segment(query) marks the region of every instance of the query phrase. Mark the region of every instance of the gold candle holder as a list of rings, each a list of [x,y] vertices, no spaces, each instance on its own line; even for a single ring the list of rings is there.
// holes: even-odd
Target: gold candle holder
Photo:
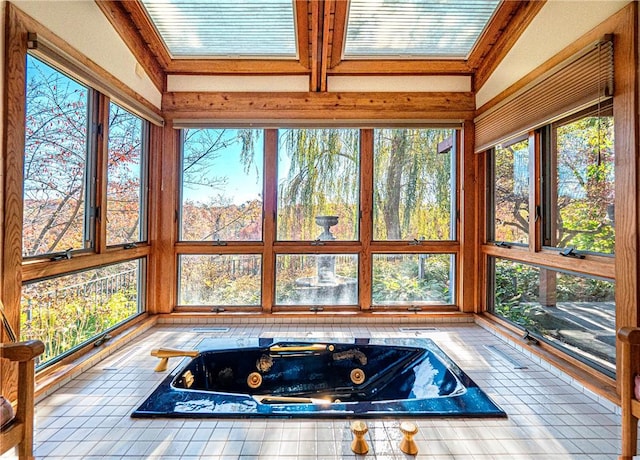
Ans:
[[[352,441],[351,448],[354,453],[362,455],[366,454],[369,450],[368,445],[364,437],[368,431],[368,427],[364,422],[360,421],[354,421],[351,425],[351,430],[354,435],[354,440]]]

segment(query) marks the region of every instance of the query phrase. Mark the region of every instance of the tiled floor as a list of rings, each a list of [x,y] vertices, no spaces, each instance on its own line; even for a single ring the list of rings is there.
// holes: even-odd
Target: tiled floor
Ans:
[[[519,351],[500,338],[474,324],[437,324],[434,330],[401,330],[402,325],[376,324],[369,325],[301,324],[231,325],[228,330],[199,328],[193,325],[165,325],[154,327],[130,344],[41,400],[36,407],[35,454],[40,459],[171,459],[193,460],[262,459],[266,460],[321,459],[404,459],[413,457],[402,454],[398,447],[401,436],[398,419],[367,420],[369,431],[365,437],[371,449],[366,456],[356,456],[350,449],[352,437],[349,420],[260,420],[224,419],[218,420],[132,419],[128,416],[167,374],[152,371],[158,360],[149,355],[151,349],[160,346],[192,348],[204,337],[238,337],[279,336],[351,338],[356,337],[427,337],[432,339],[508,413],[508,419],[418,419],[419,432],[415,438],[419,448],[418,459],[512,460],[529,459],[616,459],[619,451],[619,418],[613,405],[596,397],[559,372]],[[178,364],[179,359],[171,359],[169,371]],[[10,453],[0,456],[1,460],[14,458]]]

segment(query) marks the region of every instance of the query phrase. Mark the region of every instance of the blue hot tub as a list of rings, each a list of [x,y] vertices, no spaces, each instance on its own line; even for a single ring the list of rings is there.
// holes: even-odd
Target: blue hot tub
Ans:
[[[136,417],[318,417],[443,416],[487,417],[505,417],[505,413],[430,339],[387,339],[383,344],[367,339],[357,339],[353,343],[281,341],[260,339],[257,346],[238,347],[224,349],[199,347],[199,355],[173,371],[131,416]]]

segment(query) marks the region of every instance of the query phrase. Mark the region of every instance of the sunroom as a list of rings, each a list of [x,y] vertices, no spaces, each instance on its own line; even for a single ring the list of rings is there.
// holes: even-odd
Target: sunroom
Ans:
[[[618,1],[395,0],[97,1],[2,1],[3,17],[1,236],[2,342],[42,340],[45,350],[35,358],[35,455],[39,458],[341,458],[351,456],[353,414],[343,417],[205,417],[136,419],[129,416],[182,361],[171,359],[169,371],[154,372],[158,346],[189,351],[215,340],[241,347],[253,340],[373,343],[429,340],[435,343],[503,409],[507,418],[430,417],[415,414],[367,416],[369,456],[401,459],[399,422],[412,417],[420,456],[427,458],[613,458],[620,454],[623,383],[640,370],[639,357],[623,366],[619,329],[638,327],[638,2]],[[0,394],[16,399],[18,367],[2,359]],[[623,414],[623,432],[636,434]]]

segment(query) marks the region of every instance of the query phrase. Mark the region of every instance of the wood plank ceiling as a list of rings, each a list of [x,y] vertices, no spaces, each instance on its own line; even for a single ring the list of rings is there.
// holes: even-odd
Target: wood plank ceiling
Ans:
[[[326,92],[328,75],[473,75],[473,90],[481,87],[542,7],[546,0],[503,0],[481,35],[467,59],[370,59],[346,60],[341,57],[346,31],[348,4],[347,0],[295,0],[299,60],[259,59],[173,59],[169,53],[141,3],[137,0],[95,0],[98,5],[131,50],[159,90],[166,92],[166,74],[233,75],[308,75],[310,80],[309,92]]]

